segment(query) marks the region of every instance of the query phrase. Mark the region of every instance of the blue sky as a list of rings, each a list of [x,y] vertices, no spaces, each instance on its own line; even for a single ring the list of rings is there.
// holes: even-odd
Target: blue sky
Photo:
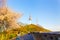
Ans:
[[[29,20],[28,20],[30,13],[32,17],[32,23],[36,24],[36,19],[38,19],[38,24],[48,29],[55,31],[60,31],[59,27],[60,29],[60,1],[58,0],[8,0],[7,3],[8,7],[9,7],[15,11],[23,13],[23,16],[18,20],[24,23],[29,23]]]

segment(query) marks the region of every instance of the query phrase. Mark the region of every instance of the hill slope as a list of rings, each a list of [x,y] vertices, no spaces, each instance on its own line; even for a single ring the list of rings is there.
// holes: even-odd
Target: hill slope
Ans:
[[[25,26],[20,28],[20,31],[24,31],[31,32],[50,32],[50,30],[46,29],[41,26],[36,25],[32,24],[28,24],[30,25],[25,25]]]

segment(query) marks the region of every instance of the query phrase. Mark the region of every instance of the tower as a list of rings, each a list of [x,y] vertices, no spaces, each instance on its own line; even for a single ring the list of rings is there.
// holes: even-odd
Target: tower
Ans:
[[[31,24],[32,20],[32,16],[30,14],[29,16],[29,24]]]

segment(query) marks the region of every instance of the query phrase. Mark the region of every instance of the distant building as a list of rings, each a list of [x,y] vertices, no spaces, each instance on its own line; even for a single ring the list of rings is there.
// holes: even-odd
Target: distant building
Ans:
[[[23,36],[18,37],[21,39],[19,40],[60,40],[60,32],[50,32],[46,33],[48,32],[44,33],[34,32],[32,32],[27,34]]]
[[[36,40],[60,40],[60,32],[47,32],[45,33],[31,33],[34,35],[35,39]]]

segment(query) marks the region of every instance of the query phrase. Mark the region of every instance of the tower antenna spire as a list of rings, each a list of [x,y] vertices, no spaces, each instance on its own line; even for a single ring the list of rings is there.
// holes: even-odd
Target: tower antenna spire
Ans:
[[[29,21],[31,25],[32,18],[31,13],[29,16]]]

